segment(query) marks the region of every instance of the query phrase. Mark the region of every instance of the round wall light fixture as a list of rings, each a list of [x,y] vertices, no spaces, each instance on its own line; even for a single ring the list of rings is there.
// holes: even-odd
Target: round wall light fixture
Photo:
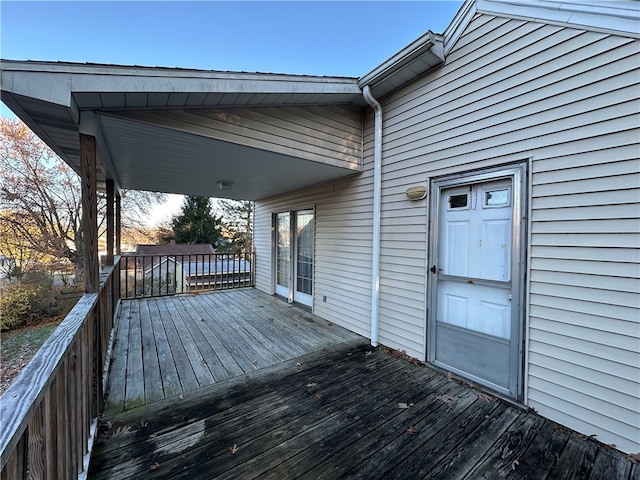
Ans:
[[[415,186],[408,188],[405,192],[405,194],[410,201],[416,201],[424,199],[427,195],[427,190],[425,186]]]

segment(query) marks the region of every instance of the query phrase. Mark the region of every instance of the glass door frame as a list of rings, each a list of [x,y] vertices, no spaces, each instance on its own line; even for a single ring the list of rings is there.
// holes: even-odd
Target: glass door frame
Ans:
[[[315,207],[302,207],[289,210],[280,211],[273,214],[273,237],[272,241],[273,245],[272,251],[273,259],[272,263],[273,273],[273,293],[287,299],[288,303],[298,303],[313,308],[314,275],[315,267],[314,261],[315,257],[315,228],[316,216]],[[297,222],[299,214],[310,214],[312,215],[311,225],[312,231],[311,262],[310,261],[311,287],[311,295],[298,290],[298,241]],[[278,270],[280,265],[278,256],[279,238],[279,218],[284,215],[287,215],[289,219],[289,272],[288,276],[289,284],[288,288],[278,283]]]

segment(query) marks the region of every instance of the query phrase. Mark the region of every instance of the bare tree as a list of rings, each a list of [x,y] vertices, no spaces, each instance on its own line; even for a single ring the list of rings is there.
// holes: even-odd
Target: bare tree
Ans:
[[[44,263],[51,263],[49,258],[40,252],[35,250],[31,247],[29,239],[23,235],[23,231],[35,231],[35,226],[31,223],[30,218],[20,212],[4,211],[0,213],[0,275],[10,280],[21,280],[24,274],[36,270]]]
[[[66,259],[73,265],[76,275],[80,276],[83,269],[83,235],[81,221],[81,190],[79,177],[45,144],[21,121],[0,117],[0,209],[13,212],[7,219],[12,229],[23,238],[34,251],[60,259]],[[165,195],[157,193],[126,191],[122,196],[122,222],[124,226],[140,223],[154,204],[164,201]],[[99,214],[104,212],[104,196],[100,197]]]

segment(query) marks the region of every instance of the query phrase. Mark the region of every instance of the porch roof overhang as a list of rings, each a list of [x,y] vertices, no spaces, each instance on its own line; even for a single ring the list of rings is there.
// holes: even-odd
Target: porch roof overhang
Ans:
[[[70,166],[80,173],[80,133],[96,137],[99,188],[104,188],[106,180],[112,180],[117,188],[237,199],[256,200],[362,172],[362,133],[361,111],[367,106],[360,88],[369,84],[375,96],[381,97],[443,62],[441,37],[429,32],[365,76],[356,78],[194,70],[188,69],[33,61],[0,60],[1,100]],[[341,111],[350,116],[352,132],[344,132],[320,119],[318,128],[335,140],[328,150],[318,139],[299,151],[300,133],[312,139],[315,132],[302,125],[298,132],[290,132],[286,125],[266,139],[251,139],[253,132],[224,112],[241,109],[258,116],[267,109],[308,108],[341,122]],[[224,133],[191,122],[196,117],[225,117]],[[233,182],[231,190],[220,190],[218,181]]]
[[[143,121],[135,117],[134,112],[164,112],[215,107],[314,106],[349,104],[357,108],[364,104],[356,79],[269,74],[256,74],[161,68],[3,60],[1,66],[2,101],[76,171],[80,171],[79,132],[95,136],[98,150],[98,181],[100,187],[108,179],[113,180],[117,188],[253,200],[356,173],[360,165],[322,163],[276,151],[216,139],[187,128],[178,129]],[[235,182],[231,190],[219,190],[219,180]]]

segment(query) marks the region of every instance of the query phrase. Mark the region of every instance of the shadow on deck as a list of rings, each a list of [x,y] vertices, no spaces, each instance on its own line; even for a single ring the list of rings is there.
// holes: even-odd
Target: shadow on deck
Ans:
[[[291,308],[253,290],[162,300],[166,302],[184,302],[200,314],[192,316],[182,309],[183,327],[175,326],[177,336],[204,322],[202,312],[222,312],[222,303],[235,304],[236,320],[203,333],[203,338],[215,334],[221,342],[213,351],[223,347],[237,364],[237,374],[225,377],[216,378],[217,368],[205,361],[213,381],[206,375],[207,386],[180,383],[180,394],[123,410],[127,395],[101,420],[99,437],[90,464],[89,479],[163,478],[213,479],[292,478],[322,479],[351,478],[373,479],[462,478],[563,478],[640,479],[640,468],[621,453],[504,402],[478,392],[434,370],[370,347],[367,341],[295,307]],[[163,316],[150,307],[156,300],[147,300],[142,315],[148,310],[151,323]],[[253,344],[241,366],[237,357],[245,346],[240,339]],[[259,357],[261,363],[251,361],[261,351],[271,351],[274,358]],[[264,331],[269,341],[260,337],[260,321],[274,328]],[[166,389],[162,369],[163,360],[158,360],[164,393]],[[142,337],[152,330],[141,321]],[[185,350],[197,345],[197,341],[182,343]],[[135,306],[130,304],[128,317],[135,318]],[[166,340],[174,349],[176,340],[168,335]],[[146,400],[147,379],[143,380]],[[114,366],[119,361],[116,348]]]

